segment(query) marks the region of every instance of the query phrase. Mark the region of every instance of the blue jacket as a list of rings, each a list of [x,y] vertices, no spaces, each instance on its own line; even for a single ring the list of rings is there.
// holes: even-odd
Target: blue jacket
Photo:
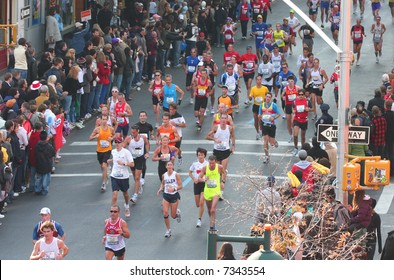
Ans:
[[[89,32],[90,27],[88,22],[87,21],[85,28],[80,30],[79,29],[75,29],[73,36],[70,43],[70,47],[75,49],[77,55],[83,52],[83,50],[85,46],[85,38],[84,40],[85,35]]]

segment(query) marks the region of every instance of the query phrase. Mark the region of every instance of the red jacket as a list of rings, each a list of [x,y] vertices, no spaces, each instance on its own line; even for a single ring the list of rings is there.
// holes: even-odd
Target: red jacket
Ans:
[[[98,84],[108,85],[110,83],[109,78],[110,73],[111,75],[111,66],[110,61],[107,61],[108,66],[106,67],[105,67],[104,63],[98,63],[97,68],[98,66],[98,71],[97,75],[100,80],[99,79]]]
[[[32,131],[32,132],[29,139],[28,146],[28,154],[29,162],[30,166],[35,167],[36,163],[35,154],[34,152],[36,144],[40,141],[40,131]]]
[[[314,168],[312,167],[312,163],[309,162],[305,160],[301,161],[300,161],[294,164],[291,170],[292,173],[294,174],[297,170],[301,170],[302,172],[302,180],[306,182],[305,183],[308,189],[308,192],[311,192],[313,189],[314,185],[314,181],[313,176]]]

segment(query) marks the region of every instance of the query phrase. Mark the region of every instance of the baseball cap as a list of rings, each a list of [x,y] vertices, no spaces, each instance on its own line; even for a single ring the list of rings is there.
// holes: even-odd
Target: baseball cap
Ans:
[[[228,89],[228,86],[226,85],[222,85],[221,89],[222,88]]]
[[[123,138],[119,136],[120,137],[116,137],[114,140],[115,142],[119,142],[119,143],[123,142]]]
[[[49,208],[45,207],[40,210],[40,214],[51,214],[51,210]]]
[[[198,64],[198,66],[204,66],[204,62],[202,61],[201,60]]]
[[[294,13],[296,12],[292,9],[291,8],[290,13]]]
[[[257,18],[262,18],[262,15],[258,15]]]
[[[283,21],[288,21],[288,18],[283,18]]]

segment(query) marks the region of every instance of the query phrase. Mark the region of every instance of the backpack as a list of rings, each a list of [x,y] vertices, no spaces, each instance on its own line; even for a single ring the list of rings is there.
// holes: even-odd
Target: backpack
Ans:
[[[337,202],[334,207],[334,211],[333,209],[334,215],[334,220],[336,225],[336,229],[339,230],[347,230],[348,227],[350,223],[350,215],[349,211],[344,205],[339,202]]]

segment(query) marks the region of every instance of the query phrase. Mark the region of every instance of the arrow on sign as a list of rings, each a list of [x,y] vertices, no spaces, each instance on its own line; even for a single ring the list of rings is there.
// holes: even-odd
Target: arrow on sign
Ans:
[[[331,142],[333,138],[338,138],[338,130],[333,130],[333,128],[331,125],[329,128],[321,132],[321,136],[322,135],[327,138],[329,142]]]

